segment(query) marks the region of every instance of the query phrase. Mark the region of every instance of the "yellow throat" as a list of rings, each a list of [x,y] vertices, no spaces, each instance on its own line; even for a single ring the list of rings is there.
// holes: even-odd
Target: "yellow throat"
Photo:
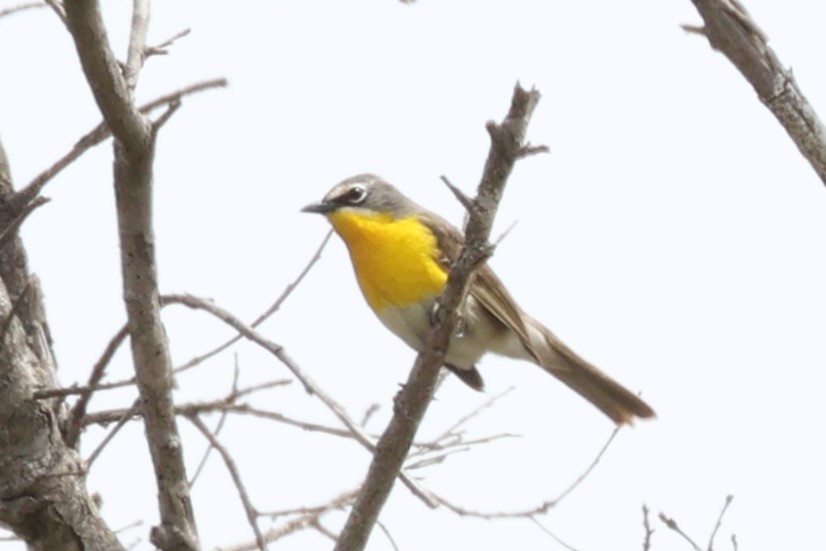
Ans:
[[[436,262],[439,255],[436,238],[432,231],[415,216],[396,219],[388,214],[369,214],[343,210],[328,214],[329,221],[347,245],[357,278],[368,304],[377,312],[389,307],[411,305],[436,296],[442,291],[447,279],[447,272]]]

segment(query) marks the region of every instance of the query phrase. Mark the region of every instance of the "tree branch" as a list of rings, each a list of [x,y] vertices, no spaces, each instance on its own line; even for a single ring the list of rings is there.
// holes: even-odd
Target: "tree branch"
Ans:
[[[494,217],[506,183],[515,163],[524,152],[523,145],[528,123],[541,94],[534,90],[528,92],[516,85],[508,114],[501,124],[488,123],[487,128],[491,138],[491,146],[476,198],[471,205],[463,249],[449,276],[448,283],[439,301],[441,314],[428,338],[426,349],[418,356],[407,382],[396,398],[393,418],[379,441],[365,481],[335,547],[336,551],[356,551],[364,548],[413,442],[414,436],[435,391],[436,381],[458,318],[459,309],[467,293],[474,272],[490,255],[490,247],[488,241]]]
[[[133,0],[133,10],[131,24],[130,40],[128,46],[127,59],[123,71],[127,87],[131,96],[134,96],[134,91],[137,85],[138,77],[146,56],[147,46],[147,40],[150,6],[149,0]]]
[[[9,528],[32,549],[44,551],[114,551],[123,549],[113,532],[107,527],[86,488],[82,461],[76,452],[65,445],[61,435],[62,409],[59,400],[38,400],[34,398],[35,390],[55,388],[55,366],[50,348],[45,316],[37,278],[29,272],[25,251],[18,235],[13,234],[0,245],[0,386],[0,524]],[[8,227],[19,213],[7,201],[14,193],[8,161],[0,143],[0,227]]]
[[[182,449],[172,399],[172,365],[165,332],[161,319],[152,220],[152,166],[155,150],[155,128],[132,102],[133,94],[110,47],[97,0],[74,0],[65,4],[67,25],[74,40],[83,70],[102,115],[114,138],[115,164],[114,174],[124,293],[132,351],[148,443],[156,477],[161,525],[153,528],[150,539],[156,546],[169,551],[191,551],[199,548]],[[144,0],[135,0],[136,11],[131,43],[145,47],[145,34],[141,28],[149,7]],[[130,56],[132,66],[136,63],[134,56]]]
[[[753,87],[760,99],[776,117],[821,179],[826,185],[826,130],[812,107],[803,95],[790,71],[785,69],[774,52],[767,44],[768,39],[738,0],[691,0],[705,22],[704,28],[688,27],[686,31],[704,34],[713,48],[719,50],[730,60]]]
[[[286,352],[283,347],[265,338],[256,331],[242,322],[229,312],[207,301],[191,295],[164,295],[164,303],[178,303],[196,309],[204,310],[217,317],[235,329],[250,341],[254,342],[278,358],[296,377],[304,386],[307,392],[319,398],[326,407],[346,426],[361,445],[371,452],[375,452],[375,446],[371,437],[347,414],[346,410],[316,383]],[[403,471],[396,473],[413,493],[430,506],[435,508],[436,502],[433,497]]]

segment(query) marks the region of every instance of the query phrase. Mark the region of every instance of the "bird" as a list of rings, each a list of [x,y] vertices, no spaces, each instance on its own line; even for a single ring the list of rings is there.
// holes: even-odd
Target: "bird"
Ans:
[[[458,258],[464,242],[463,233],[440,216],[420,206],[380,177],[367,173],[347,178],[333,187],[320,202],[307,205],[301,211],[324,215],[347,247],[356,278],[366,302],[383,324],[410,347],[421,353],[437,313],[437,300],[446,284],[451,266]],[[639,397],[577,354],[548,329],[522,310],[486,262],[476,272],[465,301],[460,309],[458,323],[447,350],[444,366],[470,387],[479,391],[484,390],[484,381],[476,365],[487,352],[534,363],[582,396],[618,425],[631,424],[636,420],[655,417],[655,411]]]

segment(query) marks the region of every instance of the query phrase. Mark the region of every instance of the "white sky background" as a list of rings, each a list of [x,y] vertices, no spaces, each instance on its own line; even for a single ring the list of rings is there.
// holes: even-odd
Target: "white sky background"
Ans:
[[[578,549],[638,549],[643,539],[641,505],[651,507],[655,550],[688,548],[653,517],[664,510],[704,546],[727,494],[735,495],[716,548],[730,549],[729,535],[736,533],[742,549],[822,549],[826,456],[822,434],[826,320],[826,189],[738,72],[702,38],[684,33],[678,25],[701,21],[690,2],[400,2],[356,0],[288,2],[155,2],[149,40],[154,44],[189,26],[193,33],[147,64],[138,89],[141,102],[205,78],[227,76],[231,87],[189,98],[161,132],[156,173],[156,227],[162,291],[208,296],[246,320],[258,316],[302,269],[328,228],[323,219],[298,212],[349,174],[378,172],[419,202],[461,224],[461,209],[437,178],[443,173],[470,193],[478,182],[488,145],[484,122],[503,117],[516,79],[544,94],[529,130],[530,141],[549,145],[552,154],[523,160],[513,173],[497,221],[498,232],[519,221],[490,262],[523,306],[579,352],[649,400],[660,417],[621,433],[599,467],[576,493],[540,520],[549,530]],[[531,365],[490,357],[480,365],[491,395],[515,385],[511,395],[469,425],[472,437],[510,431],[524,436],[476,449],[423,472],[425,486],[472,510],[499,511],[528,508],[557,495],[586,467],[612,430],[611,423],[573,393]],[[35,212],[23,228],[32,268],[42,279],[63,384],[82,383],[107,342],[124,320],[111,183],[111,146],[106,143],[85,156],[44,190],[53,202]],[[362,301],[342,245],[337,239],[280,312],[262,328],[357,417],[374,401],[382,406],[371,429],[384,428],[398,384],[405,379],[415,355],[379,324]],[[43,9],[0,19],[0,131],[19,188],[46,167],[100,120],[68,35],[53,14]],[[370,459],[357,444],[236,417],[223,433],[261,510],[318,504],[356,485]],[[561,549],[529,521],[477,521],[427,509],[399,484],[381,518],[401,549]],[[747,0],[747,6],[822,117],[826,115],[826,79],[823,74],[825,4],[808,1]],[[140,425],[132,425],[106,450],[88,479],[113,527],[157,519],[154,483]],[[192,493],[202,540],[206,548],[252,538],[236,493],[217,455]],[[206,349],[231,332],[203,314],[172,307],[164,312],[176,364]],[[215,399],[228,392],[233,358],[228,354],[179,379],[178,401]],[[449,379],[428,413],[424,431],[433,435],[487,399]],[[332,416],[296,385],[260,396],[256,403],[335,426]],[[238,348],[244,383],[288,376],[283,366],[249,345]],[[112,38],[120,55],[125,52],[129,2],[106,3]],[[283,549],[330,548],[329,541],[310,531],[276,546]],[[205,442],[182,420],[190,472],[200,458]],[[92,411],[129,404],[132,391],[97,396]],[[108,370],[108,381],[129,376],[127,346]],[[123,533],[145,550],[147,525]],[[369,550],[391,549],[385,536],[375,530]],[[83,451],[89,454],[104,432],[88,430]],[[325,521],[333,530],[344,517],[338,515]]]

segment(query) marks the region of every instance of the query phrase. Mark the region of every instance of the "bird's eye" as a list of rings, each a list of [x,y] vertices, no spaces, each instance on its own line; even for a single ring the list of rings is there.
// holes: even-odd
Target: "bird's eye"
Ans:
[[[348,190],[342,198],[347,204],[356,205],[364,201],[367,195],[367,191],[365,187],[360,185],[355,185]]]

